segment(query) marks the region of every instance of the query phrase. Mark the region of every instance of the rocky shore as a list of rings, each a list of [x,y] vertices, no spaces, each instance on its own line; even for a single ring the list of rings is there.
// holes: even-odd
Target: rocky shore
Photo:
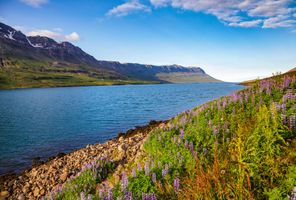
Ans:
[[[59,156],[43,164],[33,167],[18,175],[4,176],[0,177],[0,185],[1,191],[0,196],[0,200],[5,199],[21,200],[30,199],[42,199],[42,197],[46,196],[55,188],[63,185],[71,176],[75,176],[82,168],[84,166],[92,161],[96,158],[106,157],[116,163],[116,167],[113,173],[116,178],[116,174],[120,174],[123,169],[125,164],[131,162],[135,162],[140,155],[145,139],[152,129],[164,125],[167,121],[151,121],[148,125],[129,130],[125,133],[120,133],[117,138],[112,139],[102,144],[98,144],[88,145],[84,148],[65,155]]]

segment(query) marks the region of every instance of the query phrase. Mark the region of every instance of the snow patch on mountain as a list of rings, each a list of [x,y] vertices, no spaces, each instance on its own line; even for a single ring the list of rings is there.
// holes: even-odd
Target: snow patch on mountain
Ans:
[[[4,37],[9,38],[7,39],[15,40],[13,37],[13,36],[15,32],[16,31],[9,31],[8,29],[9,34],[8,35],[4,35]]]

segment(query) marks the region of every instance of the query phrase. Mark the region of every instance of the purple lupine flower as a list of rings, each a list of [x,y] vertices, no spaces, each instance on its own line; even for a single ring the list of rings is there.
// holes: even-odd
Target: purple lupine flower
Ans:
[[[144,169],[145,171],[145,173],[148,177],[150,172],[149,166],[149,162],[147,161],[146,161]]]
[[[162,177],[165,178],[168,173],[168,165],[166,163],[165,167],[166,168],[162,170]]]
[[[156,174],[154,172],[152,175],[152,181],[155,185],[156,183]]]
[[[138,164],[138,171],[142,171],[142,168],[139,162]]]
[[[128,183],[128,181],[127,177],[125,173],[122,173],[122,190],[125,191],[127,187]]]
[[[194,149],[193,142],[190,142],[189,146],[191,151],[195,150]]]
[[[132,200],[133,199],[132,194],[132,192],[128,191],[127,190],[124,194],[124,200]]]
[[[181,127],[180,132],[180,138],[183,139],[184,137],[184,131]]]
[[[285,78],[284,76],[284,88],[288,88],[290,84],[291,81],[290,77],[286,76]]]
[[[289,119],[288,124],[290,129],[293,130],[296,128],[296,116],[294,115],[290,116]]]
[[[282,111],[285,112],[286,112],[286,104],[283,103],[281,106]]]
[[[108,191],[108,193],[107,200],[113,200],[113,193],[111,187]]]
[[[179,185],[180,187],[179,182],[179,178],[177,177],[175,177],[174,182],[174,189],[175,193],[178,193],[179,189]]]
[[[147,197],[145,193],[143,191],[142,193],[142,200],[146,200]]]
[[[136,175],[136,169],[134,167],[132,170],[132,177],[134,177],[135,179]]]
[[[153,193],[151,193],[150,196],[150,200],[156,200],[156,195]]]
[[[142,194],[142,200],[156,200],[156,197],[154,193],[147,194],[143,193]]]
[[[181,119],[181,124],[185,123],[186,121],[186,115],[184,113]]]
[[[85,195],[84,192],[81,192],[80,195],[81,200],[87,200]]]
[[[90,194],[88,194],[87,200],[92,200],[92,198]]]
[[[289,124],[288,123],[288,119],[286,115],[282,114],[281,113],[282,123],[285,125]]]
[[[291,194],[290,194],[287,196],[289,200],[296,200],[296,185],[292,190]]]
[[[227,106],[227,102],[226,98],[224,98],[222,103],[222,107],[225,108]]]

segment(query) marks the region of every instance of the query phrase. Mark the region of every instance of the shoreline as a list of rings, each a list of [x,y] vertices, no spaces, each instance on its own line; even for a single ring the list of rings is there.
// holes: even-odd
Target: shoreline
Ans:
[[[130,129],[124,133],[118,133],[118,136],[111,139],[103,143],[90,144],[82,148],[66,153],[60,153],[57,155],[49,158],[43,162],[32,166],[19,173],[5,174],[0,176],[0,183],[1,193],[4,192],[4,198],[13,199],[25,199],[31,197],[34,199],[38,199],[43,196],[48,194],[53,189],[57,186],[66,182],[67,179],[79,172],[84,165],[89,163],[93,158],[99,156],[103,157],[107,156],[115,160],[119,163],[126,162],[125,160],[137,157],[137,152],[142,148],[141,146],[147,135],[155,128],[167,123],[170,120],[163,120],[159,121],[151,120],[148,124]],[[126,153],[127,150],[130,153]]]
[[[41,88],[39,89],[46,88],[61,88],[78,87],[83,87],[100,86],[117,86],[134,85],[142,85],[159,84],[164,84],[160,82],[155,82],[151,81],[149,82],[139,82],[123,83],[105,84],[95,84],[83,85],[85,84],[79,85],[64,85],[58,86],[60,85],[52,86],[40,86],[22,87],[14,87],[4,88],[0,88],[0,92],[2,90],[11,90],[28,89],[36,89]]]
[[[234,82],[223,82],[225,81],[217,82],[186,82],[182,83],[166,82],[148,81],[150,82],[141,82],[129,83],[125,83],[105,84],[101,84],[95,85],[97,84],[83,85],[74,85],[50,86],[38,87],[40,86],[24,87],[18,87],[4,88],[0,88],[0,91],[14,90],[31,89],[38,89],[57,88],[63,88],[80,87],[87,87],[106,86],[118,86],[137,85],[152,85],[171,84],[190,84],[209,83],[214,84],[219,83],[217,84],[224,83],[230,83],[238,85],[242,85],[240,83]]]

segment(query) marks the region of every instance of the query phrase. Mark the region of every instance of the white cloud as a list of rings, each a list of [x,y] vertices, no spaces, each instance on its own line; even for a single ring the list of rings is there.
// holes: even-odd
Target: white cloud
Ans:
[[[69,41],[78,41],[80,38],[79,34],[75,32],[73,32],[70,34],[65,36],[65,39]]]
[[[262,25],[262,27],[267,28],[284,27],[288,27],[292,26],[294,22],[290,19],[295,15],[296,8],[294,3],[293,5],[294,0],[222,0],[156,0],[150,0],[150,3],[156,7],[161,7],[170,6],[176,8],[198,12],[202,12],[216,16],[218,19],[227,25],[231,26],[250,27]],[[273,22],[278,16],[284,16],[284,18],[278,19],[275,25]]]
[[[169,4],[170,1],[168,0],[150,0],[153,5],[157,7],[166,6],[168,4]]]
[[[48,0],[19,0],[22,2],[28,5],[37,8],[35,7],[39,7],[44,4],[48,3]]]
[[[246,27],[255,27],[261,24],[262,22],[262,20],[260,19],[257,20],[245,21],[235,23],[235,22],[227,24],[230,26],[244,27],[248,28]]]
[[[61,38],[61,34],[57,32],[52,31],[44,29],[40,29],[38,30],[34,30],[26,34],[29,36],[43,36],[48,37],[53,39],[57,39]]]
[[[60,41],[64,41],[64,40],[72,42],[77,41],[81,38],[77,32],[73,32],[67,35],[65,35],[62,33],[62,29],[58,28],[59,29],[55,28],[53,30],[41,29],[33,30],[27,33],[28,36],[43,36],[54,39],[55,40]]]
[[[150,12],[151,11],[149,7],[143,4],[142,4],[136,0],[132,0],[132,1],[127,2],[115,7],[108,11],[107,15],[110,16],[114,15],[117,16],[125,16],[131,13],[139,11],[148,12]]]
[[[292,27],[296,24],[296,20],[288,19],[284,17],[280,16],[279,17],[275,17],[271,18],[265,20],[263,24],[263,28],[270,28],[287,27]]]

